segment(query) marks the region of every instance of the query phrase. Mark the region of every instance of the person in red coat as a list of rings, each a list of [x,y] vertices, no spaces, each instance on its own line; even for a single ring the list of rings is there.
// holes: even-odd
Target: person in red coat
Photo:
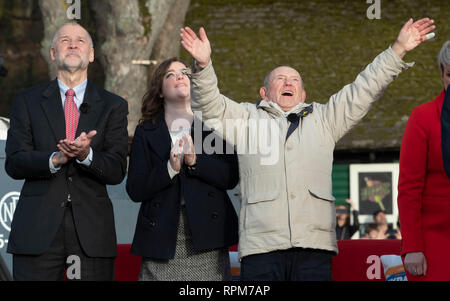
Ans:
[[[408,280],[450,280],[450,181],[444,169],[441,147],[441,112],[447,87],[450,83],[450,41],[447,41],[440,52],[438,60],[444,85],[444,89],[434,100],[418,106],[413,110],[407,123],[402,141],[400,155],[400,170],[398,190],[398,205],[403,238],[401,251]]]

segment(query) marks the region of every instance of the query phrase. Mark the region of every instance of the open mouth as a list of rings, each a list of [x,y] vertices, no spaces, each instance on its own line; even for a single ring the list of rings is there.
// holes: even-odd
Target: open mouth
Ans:
[[[284,91],[280,94],[283,96],[292,96],[295,94],[291,91]]]

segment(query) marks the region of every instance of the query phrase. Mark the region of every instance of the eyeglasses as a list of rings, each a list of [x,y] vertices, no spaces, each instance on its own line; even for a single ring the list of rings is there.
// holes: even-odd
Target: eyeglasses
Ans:
[[[192,72],[193,71],[189,68],[186,68],[179,70],[181,72],[174,71],[172,70],[166,73],[165,76],[167,78],[168,78],[173,75],[177,78],[181,76],[188,76],[186,77],[191,78]]]

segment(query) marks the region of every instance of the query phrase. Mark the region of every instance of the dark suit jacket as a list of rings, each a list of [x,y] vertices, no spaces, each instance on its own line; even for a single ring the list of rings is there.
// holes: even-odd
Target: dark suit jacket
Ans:
[[[58,141],[65,138],[65,120],[59,88],[57,81],[53,81],[31,88],[17,95],[10,116],[11,122],[6,144],[6,171],[13,179],[25,179],[20,198],[13,218],[7,251],[14,254],[41,254],[48,249],[61,223],[65,209],[62,204],[70,194],[76,228],[82,248],[89,257],[116,257],[116,237],[112,204],[107,193],[106,184],[119,184],[125,176],[128,139],[127,128],[127,117],[128,111],[127,102],[118,96],[96,87],[88,81],[84,99],[87,109],[85,113],[81,112],[76,136],[94,129],[98,132],[92,139],[93,161],[89,167],[76,163],[74,158],[53,175],[49,169],[49,158],[53,152],[58,151],[57,146]]]
[[[445,97],[441,113],[441,138],[442,136],[441,142],[443,161],[445,171],[448,177],[450,177],[450,85],[446,89]]]
[[[127,191],[131,199],[136,202],[142,202],[138,217],[131,253],[142,256],[160,259],[174,258],[181,202],[181,196],[184,196],[189,227],[191,231],[195,250],[207,250],[229,246],[238,243],[238,221],[236,212],[225,190],[235,188],[239,179],[237,158],[236,154],[216,154],[206,155],[203,149],[201,155],[196,149],[197,157],[196,169],[192,171],[184,165],[179,173],[172,180],[169,175],[167,165],[169,158],[171,146],[171,138],[166,124],[162,116],[156,123],[146,122],[136,128],[135,135],[132,143],[127,183]],[[204,130],[202,134],[202,141],[210,135],[212,131]],[[225,143],[220,138],[216,137],[218,143]],[[198,135],[193,134],[194,144]],[[195,132],[194,124],[191,133]]]

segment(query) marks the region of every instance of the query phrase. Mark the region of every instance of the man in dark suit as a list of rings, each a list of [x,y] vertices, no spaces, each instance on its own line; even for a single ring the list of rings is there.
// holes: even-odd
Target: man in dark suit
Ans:
[[[94,51],[91,37],[85,29],[76,23],[70,23],[63,26],[56,32],[50,54],[57,67],[57,79],[31,88],[17,95],[10,116],[11,122],[6,145],[6,171],[12,178],[25,180],[12,223],[8,247],[8,252],[13,254],[13,275],[15,280],[64,280],[64,268],[71,272],[67,274],[67,279],[96,280],[114,280],[114,258],[116,254],[116,237],[112,204],[107,194],[106,185],[120,184],[125,176],[128,140],[127,121],[128,108],[125,99],[96,87],[87,80],[88,64],[94,60]]]

